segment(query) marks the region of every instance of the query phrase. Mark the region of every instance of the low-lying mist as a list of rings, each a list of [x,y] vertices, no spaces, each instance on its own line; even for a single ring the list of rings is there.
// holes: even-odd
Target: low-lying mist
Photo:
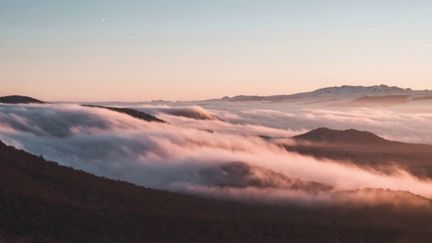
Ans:
[[[407,115],[395,111],[363,110],[346,113],[335,111],[312,110],[302,113],[252,109],[239,112],[235,111],[198,108],[169,108],[135,107],[155,115],[170,123],[147,122],[111,110],[67,104],[45,105],[0,105],[0,139],[6,143],[59,163],[99,175],[132,182],[142,186],[191,193],[213,197],[263,202],[290,202],[314,205],[338,203],[365,204],[386,204],[396,206],[411,206],[431,209],[432,181],[419,179],[404,171],[389,175],[327,160],[323,161],[289,152],[266,138],[271,137],[293,143],[290,137],[304,132],[316,125],[346,128],[350,124],[362,124],[361,128],[367,128],[393,138],[407,138],[419,133],[420,128],[426,129],[430,126],[427,122],[432,115],[428,113],[416,114],[408,127],[406,123]],[[424,134],[417,139],[428,141]],[[395,132],[403,123],[405,127]]]

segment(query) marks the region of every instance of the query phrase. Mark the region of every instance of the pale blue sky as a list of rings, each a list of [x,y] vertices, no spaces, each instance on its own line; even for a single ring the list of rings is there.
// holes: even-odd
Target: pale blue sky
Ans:
[[[260,95],[281,94],[309,90],[331,85],[352,84],[369,85],[382,83],[420,89],[432,88],[432,1],[370,0],[361,1],[339,0],[292,1],[222,0],[207,1],[203,0],[106,1],[18,0],[10,1],[0,0],[0,91],[2,95],[13,93],[30,95],[49,100],[104,100],[199,99],[241,94],[256,94]]]

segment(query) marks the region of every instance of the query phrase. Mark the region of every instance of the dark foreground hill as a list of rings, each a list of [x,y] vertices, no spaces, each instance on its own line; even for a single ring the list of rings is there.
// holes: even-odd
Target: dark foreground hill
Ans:
[[[0,103],[11,104],[31,104],[29,103],[42,104],[46,102],[44,102],[30,97],[24,96],[13,95],[11,96],[6,96],[0,97]]]
[[[0,242],[397,242],[429,242],[432,237],[432,214],[430,210],[410,209],[386,207],[356,207],[348,205],[312,207],[288,205],[252,204],[205,199],[162,191],[143,188],[127,183],[94,176],[90,174],[57,164],[0,143]]]
[[[391,172],[396,166],[404,169],[419,177],[426,178],[432,178],[432,145],[424,144],[413,144],[387,140],[372,133],[353,129],[345,130],[334,130],[326,128],[319,128],[293,138],[298,143],[283,145],[287,150],[299,153],[303,155],[309,155],[321,159],[330,159],[346,163],[353,163],[359,166],[371,168],[386,172]]]

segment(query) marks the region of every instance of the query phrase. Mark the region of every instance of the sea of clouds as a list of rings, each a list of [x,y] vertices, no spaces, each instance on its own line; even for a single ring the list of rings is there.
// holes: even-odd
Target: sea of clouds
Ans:
[[[230,106],[216,104],[192,105],[167,104],[159,105],[141,104],[127,106],[155,115],[169,123],[146,122],[115,111],[92,107],[84,107],[76,104],[12,105],[0,105],[0,139],[8,144],[59,163],[99,175],[132,182],[142,186],[210,196],[263,201],[294,201],[306,204],[344,202],[348,201],[366,203],[381,201],[397,204],[407,201],[386,190],[408,192],[422,196],[408,201],[418,206],[431,205],[428,201],[423,201],[421,197],[432,198],[432,181],[421,180],[403,171],[393,175],[385,175],[330,161],[323,161],[289,152],[265,138],[269,137],[294,142],[289,138],[317,127],[327,127],[340,129],[351,128],[372,131],[384,137],[397,140],[430,143],[432,138],[432,113],[426,110],[411,112],[396,109],[306,107],[300,108],[292,105],[252,104],[237,104]],[[331,189],[311,192],[298,188],[288,188],[273,182],[269,184],[269,171],[287,178],[329,185]],[[232,180],[243,180],[231,186],[222,186],[209,179],[203,171],[215,170],[212,175],[233,176]],[[221,169],[225,165],[233,162],[240,162],[250,166],[248,173],[235,167],[227,171]],[[371,193],[367,188],[383,189],[382,193]]]

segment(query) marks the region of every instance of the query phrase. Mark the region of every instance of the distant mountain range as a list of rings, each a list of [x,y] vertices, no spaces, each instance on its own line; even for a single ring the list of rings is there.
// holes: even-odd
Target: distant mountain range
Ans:
[[[262,101],[273,102],[294,101],[315,99],[324,100],[350,99],[357,104],[364,104],[375,103],[392,104],[405,103],[411,101],[417,101],[432,100],[432,90],[415,90],[408,88],[402,88],[395,86],[382,85],[368,86],[358,86],[344,85],[342,86],[328,87],[315,90],[315,91],[292,94],[284,95],[258,96],[254,95],[241,95],[230,97],[226,96],[220,99],[206,100],[209,101],[246,102]],[[0,103],[20,104],[33,103],[44,103],[44,102],[30,97],[14,95],[12,96],[8,96],[0,97]],[[157,101],[160,103],[166,103],[169,101]]]
[[[394,86],[381,85],[371,86],[355,86],[343,85],[345,86],[333,87],[329,87],[316,90],[315,91],[285,95],[259,96],[248,96],[242,95],[231,97],[222,97],[222,101],[260,101],[279,102],[292,100],[305,99],[328,98],[326,99],[337,98],[351,98],[353,99],[370,96],[374,97],[385,96],[404,96],[413,97],[413,99],[428,97],[432,98],[432,90],[413,90],[407,87],[406,89]]]

